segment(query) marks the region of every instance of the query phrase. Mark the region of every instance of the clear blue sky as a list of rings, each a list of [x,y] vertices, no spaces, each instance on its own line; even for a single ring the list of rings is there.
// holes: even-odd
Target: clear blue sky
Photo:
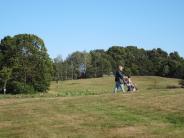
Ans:
[[[81,51],[85,50],[88,51],[94,49],[107,49],[113,45],[133,45],[147,49],[157,48],[159,47],[169,52],[174,51],[178,51],[180,55],[184,57],[184,0],[0,0],[0,39],[7,35],[13,35],[23,33],[27,33],[36,34],[44,40],[49,53],[52,58],[60,54],[65,58],[70,53],[77,50]]]

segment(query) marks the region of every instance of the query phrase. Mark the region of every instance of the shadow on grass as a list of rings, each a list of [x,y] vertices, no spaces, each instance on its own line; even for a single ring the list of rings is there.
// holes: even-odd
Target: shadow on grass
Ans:
[[[168,85],[166,86],[155,86],[147,88],[147,90],[155,90],[153,89],[158,90],[171,89],[181,89],[181,87],[176,85]]]

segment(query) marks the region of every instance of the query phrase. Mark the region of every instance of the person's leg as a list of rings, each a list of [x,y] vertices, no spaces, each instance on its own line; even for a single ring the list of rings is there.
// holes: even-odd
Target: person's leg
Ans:
[[[120,82],[117,81],[115,84],[115,92],[117,92],[121,90],[122,90],[122,88]]]
[[[115,86],[113,92],[113,94],[117,93],[118,89],[118,86],[116,81]]]
[[[125,92],[125,88],[124,84],[120,84],[121,89],[123,93]]]
[[[117,89],[118,90],[116,86],[115,87],[113,91],[113,94],[117,93]]]

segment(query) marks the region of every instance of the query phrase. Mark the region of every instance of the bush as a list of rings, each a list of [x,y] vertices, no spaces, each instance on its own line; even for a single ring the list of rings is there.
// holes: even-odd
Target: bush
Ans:
[[[25,93],[23,94],[34,93],[35,92],[33,86],[19,82],[15,81],[11,82],[13,83],[9,83],[7,89],[8,87],[7,91],[12,94],[20,94]]]
[[[33,86],[35,91],[40,92],[46,92],[48,90],[49,84],[50,83],[44,82],[45,83],[40,82],[36,82]]]
[[[183,89],[184,87],[184,79],[180,81],[179,83]]]

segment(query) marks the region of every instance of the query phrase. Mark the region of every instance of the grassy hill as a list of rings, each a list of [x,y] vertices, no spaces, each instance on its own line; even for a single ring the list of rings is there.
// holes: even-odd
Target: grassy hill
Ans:
[[[151,137],[160,138],[164,137],[183,138],[184,134],[184,89],[178,88],[178,80],[158,77],[133,77],[133,79],[136,83],[138,85],[139,91],[135,93],[128,93],[124,94],[120,93],[113,95],[112,94],[114,83],[114,78],[110,77],[105,77],[105,78],[81,80],[58,82],[60,84],[52,83],[50,90],[47,94],[35,95],[19,95],[13,96],[9,95],[5,96],[0,96],[0,137],[4,138],[8,137],[17,138],[71,138],[110,138],[133,137]]]

